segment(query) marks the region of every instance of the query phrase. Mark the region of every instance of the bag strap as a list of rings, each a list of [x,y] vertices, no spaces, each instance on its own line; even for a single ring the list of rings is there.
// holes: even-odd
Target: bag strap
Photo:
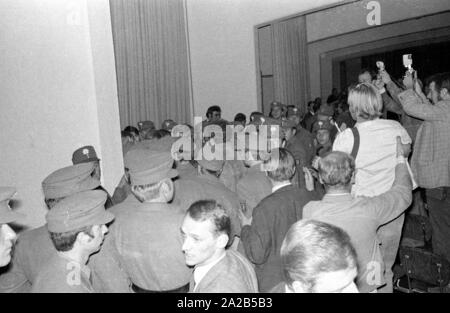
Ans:
[[[354,140],[353,148],[352,149],[351,155],[355,160],[358,153],[360,144],[360,137],[359,132],[357,128],[358,127],[352,127],[351,130],[353,134]]]

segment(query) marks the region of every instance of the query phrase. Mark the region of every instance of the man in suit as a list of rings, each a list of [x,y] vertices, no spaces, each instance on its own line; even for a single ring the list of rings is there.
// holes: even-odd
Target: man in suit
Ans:
[[[194,266],[194,270],[191,280],[189,291],[195,293],[255,293],[258,291],[256,275],[249,261],[238,252],[229,249],[225,249],[228,243],[231,229],[231,221],[225,209],[216,200],[202,200],[192,204],[186,214],[181,227],[181,231],[183,238],[183,244],[182,249],[185,254],[185,260],[187,265]]]
[[[326,194],[321,201],[312,201],[303,208],[303,218],[308,218],[332,224],[345,230],[349,235],[358,255],[358,265],[359,273],[357,282],[360,292],[373,292],[386,283],[383,273],[384,266],[379,237],[377,233],[379,227],[388,223],[395,219],[405,211],[411,203],[412,196],[411,192],[412,186],[406,163],[409,150],[409,145],[403,146],[398,137],[397,142],[397,164],[395,168],[395,180],[389,191],[373,197],[355,197],[351,195],[351,189],[353,182],[355,167],[354,159],[346,153],[337,151],[332,152],[319,161],[319,177],[325,186]]]
[[[16,244],[15,251],[9,271],[0,277],[0,292],[29,292],[41,268],[47,263],[50,258],[56,254],[56,250],[50,239],[46,225],[22,233]],[[100,181],[92,175],[94,171],[94,164],[91,162],[69,166],[55,171],[45,178],[42,183],[42,187],[47,208],[50,210],[59,202],[66,197],[84,191],[96,189],[100,185]]]
[[[248,217],[243,214],[240,215],[242,224],[241,241],[248,259],[256,265],[256,271],[259,287],[261,292],[267,292],[277,284],[282,281],[283,277],[281,268],[280,247],[284,237],[290,226],[302,218],[302,209],[305,204],[312,200],[316,199],[315,193],[310,192],[303,188],[296,187],[291,183],[296,171],[295,159],[290,152],[283,148],[272,150],[271,156],[265,164],[267,174],[272,184],[272,193],[261,201],[253,211],[252,216]]]
[[[16,193],[16,189],[12,187],[0,187],[0,268],[7,265],[11,259],[11,251],[13,247],[15,241],[17,237],[16,233],[11,228],[8,224],[17,220],[21,219],[24,215],[12,211],[10,205],[9,207],[9,202]]]
[[[168,203],[173,199],[174,185],[172,180],[179,174],[173,167],[174,161],[168,151],[154,151],[146,149],[131,150],[126,156],[129,169],[132,194],[125,201],[110,210],[117,216],[114,223],[110,228],[110,234],[105,242],[102,250],[98,255],[94,256],[90,262],[99,281],[107,285],[111,274],[114,275],[114,266],[124,273],[132,285],[132,291],[139,293],[187,292],[189,280],[192,271],[186,266],[181,248],[181,239],[179,231],[184,214],[178,207]]]

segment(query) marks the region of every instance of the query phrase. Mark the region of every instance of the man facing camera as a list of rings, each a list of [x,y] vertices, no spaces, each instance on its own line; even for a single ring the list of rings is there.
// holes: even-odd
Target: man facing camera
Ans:
[[[97,190],[82,192],[68,197],[60,201],[46,216],[47,226],[51,240],[57,252],[40,271],[32,288],[32,293],[94,293],[90,280],[90,270],[86,265],[91,254],[99,251],[108,229],[106,225],[114,219],[114,215],[105,211],[106,193]]]
[[[231,229],[231,221],[225,209],[214,200],[203,200],[195,202],[191,205],[186,214],[182,224],[181,231],[183,238],[183,244],[182,249],[185,254],[186,265],[195,266],[194,272],[191,281],[189,291],[196,293],[253,293],[258,292],[257,279],[254,271],[249,261],[242,256],[239,252],[225,248],[229,240]]]

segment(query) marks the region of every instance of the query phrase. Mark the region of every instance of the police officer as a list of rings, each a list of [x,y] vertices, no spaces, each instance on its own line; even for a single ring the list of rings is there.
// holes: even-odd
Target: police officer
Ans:
[[[10,270],[0,277],[0,292],[29,292],[40,270],[56,252],[48,233],[46,225],[27,231],[21,234],[16,246]],[[42,187],[47,207],[50,210],[59,202],[66,197],[83,191],[92,190],[96,188],[100,185],[100,181],[92,175],[94,171],[94,165],[91,161],[90,163],[83,163],[62,168],[55,171],[46,177],[42,183]]]
[[[179,174],[173,167],[174,161],[168,151],[154,151],[146,149],[131,150],[126,156],[133,196],[128,197],[125,201],[111,209],[116,217],[114,224],[110,227],[110,233],[104,244],[102,251],[91,259],[90,264],[94,271],[105,284],[109,284],[112,277],[117,275],[116,270],[110,264],[118,264],[118,270],[123,272],[131,283],[133,292],[151,293],[170,292],[187,292],[189,287],[189,281],[192,271],[186,266],[181,247],[180,225],[185,214],[177,206],[168,203],[173,199],[174,188],[173,179]],[[116,292],[124,290],[113,289],[108,291]]]
[[[315,135],[315,155],[321,157],[325,156],[328,153],[332,151],[332,139],[331,134],[334,127],[328,120],[322,121],[318,120],[313,126],[313,132]]]
[[[271,111],[270,109],[269,117],[273,118],[277,120],[281,120],[283,116],[285,110],[285,106],[280,102],[276,101],[273,101],[270,105]]]
[[[84,163],[94,163],[94,171],[93,173],[94,177],[101,181],[101,173],[100,160],[97,156],[97,154],[93,146],[87,145],[89,146],[84,146],[74,151],[72,157],[72,162],[74,165]],[[101,186],[97,187],[97,189],[104,191],[107,195],[106,207],[107,209],[113,206],[112,200],[109,194],[106,189]]]
[[[152,121],[146,120],[148,121],[142,121],[138,122],[139,134],[141,142],[142,141],[146,139],[148,135],[151,131],[155,130],[155,125]]]
[[[106,211],[104,206],[107,198],[107,194],[100,190],[94,190],[74,194],[62,200],[51,209],[46,216],[47,227],[52,243],[57,251],[40,270],[32,287],[32,293],[91,293],[95,292],[90,281],[90,270],[87,264],[90,255],[99,251],[108,229],[106,225],[114,219],[114,215]]]
[[[170,132],[171,132],[173,128],[177,125],[177,123],[171,119],[167,119],[165,120],[164,120],[161,126],[161,129],[166,130]]]
[[[11,228],[8,223],[14,222],[22,218],[23,216],[22,214],[12,211],[9,205],[9,202],[16,193],[16,189],[12,187],[0,187],[0,268],[7,265],[11,259],[11,252],[15,241],[17,237],[15,232]]]

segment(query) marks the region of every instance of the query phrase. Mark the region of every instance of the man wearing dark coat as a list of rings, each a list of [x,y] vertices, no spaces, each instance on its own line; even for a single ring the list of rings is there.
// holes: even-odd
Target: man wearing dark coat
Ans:
[[[267,292],[272,288],[283,280],[280,252],[281,243],[290,226],[302,218],[302,210],[304,205],[310,201],[317,198],[316,193],[310,192],[305,189],[294,186],[291,182],[295,174],[296,167],[294,158],[290,152],[283,148],[273,150],[269,159],[265,164],[268,176],[272,184],[272,193],[261,201],[253,211],[252,216],[249,218],[243,214],[240,215],[242,224],[241,239],[247,258],[255,265],[255,269],[258,279],[258,283],[260,292]]]

